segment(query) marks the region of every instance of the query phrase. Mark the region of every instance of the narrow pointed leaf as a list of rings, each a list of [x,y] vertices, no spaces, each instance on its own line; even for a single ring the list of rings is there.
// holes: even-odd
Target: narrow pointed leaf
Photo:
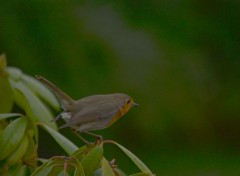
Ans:
[[[152,176],[153,174],[145,164],[136,156],[131,152],[121,145],[115,142],[113,143],[120,148],[132,161],[142,172],[151,174]]]
[[[74,176],[85,176],[85,174],[82,166],[80,162],[79,163],[79,159],[78,161],[77,159],[73,161],[76,161],[74,163],[76,166],[75,173],[74,171]]]
[[[62,167],[60,166],[54,166],[56,167],[52,166],[51,168],[53,168],[51,170],[48,174],[48,176],[56,176],[61,172],[63,171],[63,165]]]
[[[86,176],[92,176],[95,171],[96,171],[100,164],[101,160],[103,156],[103,150],[102,143],[101,145],[97,145],[87,153],[87,154],[81,161],[82,166],[84,170]]]
[[[48,166],[51,162],[51,160],[47,160],[45,163],[40,166],[35,170],[34,171],[31,175],[32,176],[39,176],[46,175],[51,171],[52,167],[48,167]]]
[[[49,166],[53,166],[53,167],[57,166],[63,169],[65,161],[67,164],[68,160],[69,162],[68,157],[64,156],[55,156],[49,159],[52,161],[47,165]]]
[[[78,150],[78,147],[69,140],[64,136],[54,129],[53,129],[50,127],[44,124],[38,124],[44,129],[51,135],[60,146],[64,149],[66,153],[70,155],[74,153],[74,152]]]
[[[21,117],[11,122],[4,130],[0,137],[0,160],[5,158],[16,149],[22,139],[24,135],[27,123],[26,118],[27,117]]]
[[[46,176],[50,173],[53,168],[51,167],[46,167],[48,166],[44,167],[39,170],[36,171],[38,172],[34,172],[31,176]]]
[[[56,110],[58,110],[60,109],[60,105],[57,99],[49,89],[37,80],[32,77],[25,74],[23,74],[22,79],[23,81],[31,90],[42,98],[50,105]]]
[[[109,166],[109,162],[103,157],[102,162],[102,176],[115,176],[115,175],[110,165]]]
[[[38,130],[36,124],[36,118],[35,120],[32,110],[31,112],[31,108],[28,102],[27,101],[26,97],[24,95],[20,90],[17,89],[13,91],[16,98],[16,99],[20,99],[22,104],[21,106],[22,106],[25,111],[27,115],[28,120],[29,118],[29,123],[32,123],[29,125],[33,128],[35,141],[36,141],[36,145],[38,145]]]
[[[24,154],[25,154],[28,147],[29,142],[28,138],[29,137],[25,134],[19,145],[17,147],[10,155],[7,159],[7,163],[10,165],[17,164],[15,163],[20,163],[22,161]]]
[[[9,168],[8,172],[3,173],[1,176],[25,176],[26,174],[26,168],[27,170],[26,166],[22,166],[21,164],[18,164],[10,167]]]
[[[22,71],[20,69],[13,67],[7,67],[7,71],[10,76],[10,78],[16,82],[20,80],[22,75]]]
[[[80,160],[82,160],[84,153],[88,151],[86,150],[89,150],[87,146],[85,145],[81,147],[71,155],[71,156],[76,158]]]
[[[43,164],[49,161],[48,159],[41,158],[37,158],[39,159],[37,160]]]
[[[16,83],[11,81],[11,85],[16,89],[20,91],[23,95],[25,97],[26,101],[23,102],[22,99],[21,94],[20,97],[15,93],[16,98],[18,103],[25,109],[29,107],[30,109],[28,116],[31,116],[35,121],[47,124],[53,128],[57,128],[55,123],[50,123],[50,121],[54,118],[51,112],[39,98],[25,85],[21,82],[20,81]]]
[[[28,142],[28,147],[26,152],[23,157],[23,161],[26,163],[32,162],[30,163],[33,165],[37,164],[36,163],[37,155],[37,147],[38,147],[33,137],[33,136],[28,133],[27,135],[29,143]]]
[[[69,176],[69,174],[67,173],[64,172],[66,171],[62,171],[56,176]],[[50,176],[52,175],[47,175]]]
[[[1,120],[13,117],[20,117],[24,115],[17,113],[2,113],[4,114],[0,114],[0,120]]]
[[[27,174],[27,166],[25,165],[21,165],[17,171],[16,176],[26,176]]]

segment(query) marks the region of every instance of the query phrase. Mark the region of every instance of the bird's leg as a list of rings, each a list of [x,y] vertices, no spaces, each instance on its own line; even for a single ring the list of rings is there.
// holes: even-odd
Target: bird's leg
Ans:
[[[81,140],[87,145],[90,145],[92,143],[90,142],[89,142],[80,135],[76,130],[72,129],[73,133],[76,134],[77,137]]]
[[[83,133],[90,135],[96,138],[102,142],[103,141],[103,137],[100,135],[95,134],[90,132],[84,131]]]

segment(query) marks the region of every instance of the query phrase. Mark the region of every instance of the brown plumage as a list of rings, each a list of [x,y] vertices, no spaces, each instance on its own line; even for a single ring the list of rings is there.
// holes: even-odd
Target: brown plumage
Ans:
[[[101,95],[94,95],[83,98],[75,101],[69,96],[49,81],[41,76],[36,76],[38,80],[45,84],[58,98],[60,102],[61,106],[64,111],[58,116],[54,120],[54,121],[58,120],[62,117],[67,123],[60,127],[61,128],[69,127],[77,131],[81,132],[85,132],[103,129],[111,125],[117,121],[121,117],[129,111],[132,106],[138,106],[131,97],[127,95],[122,93],[118,93]]]

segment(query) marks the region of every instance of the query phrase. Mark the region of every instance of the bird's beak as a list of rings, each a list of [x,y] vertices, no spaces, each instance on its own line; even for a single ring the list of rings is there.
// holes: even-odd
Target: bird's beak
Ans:
[[[133,103],[134,108],[135,107],[139,107],[139,104],[135,103]]]

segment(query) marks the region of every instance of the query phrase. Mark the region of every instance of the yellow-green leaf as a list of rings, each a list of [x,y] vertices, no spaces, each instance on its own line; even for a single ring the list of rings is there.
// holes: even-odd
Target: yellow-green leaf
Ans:
[[[92,176],[93,174],[98,168],[100,164],[101,160],[103,156],[103,148],[102,144],[98,145],[97,145],[87,153],[87,154],[81,161],[82,166],[84,170],[86,176]]]
[[[83,146],[73,153],[71,156],[76,158],[80,160],[82,160],[83,156],[85,153],[85,151],[86,153],[88,149],[89,150],[87,146],[85,145]]]
[[[56,166],[55,167],[53,162],[52,162],[50,163],[54,165],[49,166],[52,168],[48,174],[46,175],[49,176],[56,176],[64,170],[64,167],[62,162],[61,165]]]
[[[74,159],[74,163],[76,167],[75,170],[75,171],[73,175],[76,176],[85,176],[85,174],[82,166],[80,162],[78,162],[80,161],[76,159],[75,161]]]
[[[57,99],[53,93],[45,86],[37,80],[34,78],[25,74],[23,74],[22,77],[23,82],[35,93],[45,100],[48,104],[52,106],[55,110],[59,110],[60,109],[60,105]]]
[[[23,138],[16,149],[13,151],[7,159],[7,163],[10,165],[17,164],[15,163],[20,163],[23,159],[24,154],[25,154],[28,147],[29,142],[28,139],[27,135],[25,134]]]
[[[27,176],[28,175],[27,172],[27,166],[25,165],[21,165],[19,169],[18,168],[16,176]]]
[[[37,172],[35,174],[35,172],[30,176],[48,176],[48,175],[51,171],[53,168],[54,167],[46,167],[48,166],[42,168]]]
[[[115,175],[110,165],[109,164],[109,163],[103,156],[102,161],[102,176],[115,176]]]
[[[48,159],[40,158],[36,159],[41,163],[43,164],[49,161]]]
[[[3,113],[1,114],[0,115],[0,120],[1,120],[13,117],[21,117],[22,115],[23,114],[15,113]]]
[[[18,164],[10,167],[9,166],[9,170],[0,176],[27,176],[27,166],[25,165]]]
[[[7,72],[9,75],[11,79],[12,80],[16,81],[16,82],[20,80],[22,75],[22,71],[20,69],[13,67],[7,67]]]
[[[36,169],[34,171],[31,175],[32,176],[44,176],[47,175],[50,171],[51,173],[51,171],[53,167],[52,166],[50,167],[47,166],[51,163],[51,160],[49,160],[43,164]]]
[[[51,123],[50,121],[54,118],[52,113],[51,112],[39,98],[24,84],[20,81],[16,83],[12,81],[11,80],[11,84],[14,88],[22,93],[22,94],[21,96],[18,92],[14,91],[15,92],[15,96],[17,101],[23,108],[25,111],[29,106],[30,110],[31,111],[27,112],[27,115],[34,119],[35,119],[35,121],[47,124],[53,128],[57,129],[56,124],[57,123]],[[22,95],[23,95],[24,96],[26,101],[23,101]]]
[[[32,128],[34,132],[33,135],[34,133],[35,142],[36,140],[36,145],[38,145],[38,130],[36,124],[36,120],[35,120],[33,112],[32,113],[31,108],[28,102],[27,101],[26,97],[24,95],[20,90],[16,89],[17,90],[14,90],[15,97],[17,97],[17,99],[20,99],[22,104],[21,106],[22,106],[25,111],[27,115],[28,120],[29,118],[30,127],[32,127]]]
[[[27,123],[26,118],[27,117],[21,117],[11,122],[4,130],[0,137],[0,160],[5,158],[11,154],[17,147],[21,141],[24,135]]]
[[[154,175],[153,174],[145,164],[136,156],[131,152],[121,145],[115,142],[111,142],[113,143],[121,149],[132,161],[140,170],[141,171],[145,173],[149,173],[150,175]]]
[[[36,158],[37,160],[37,147],[38,147],[33,137],[33,135],[32,137],[29,133],[27,134],[28,140],[28,147],[26,152],[23,157],[23,161],[27,163],[31,162],[32,166],[33,165],[36,163],[35,160]]]
[[[64,171],[62,171],[58,174],[54,176],[71,176],[69,174]],[[52,176],[53,175],[48,174],[48,176]]]
[[[38,124],[45,129],[55,140],[65,151],[67,153],[70,155],[74,153],[74,152],[78,150],[78,147],[69,140],[64,136],[54,129],[53,129],[50,127],[44,124]]]

